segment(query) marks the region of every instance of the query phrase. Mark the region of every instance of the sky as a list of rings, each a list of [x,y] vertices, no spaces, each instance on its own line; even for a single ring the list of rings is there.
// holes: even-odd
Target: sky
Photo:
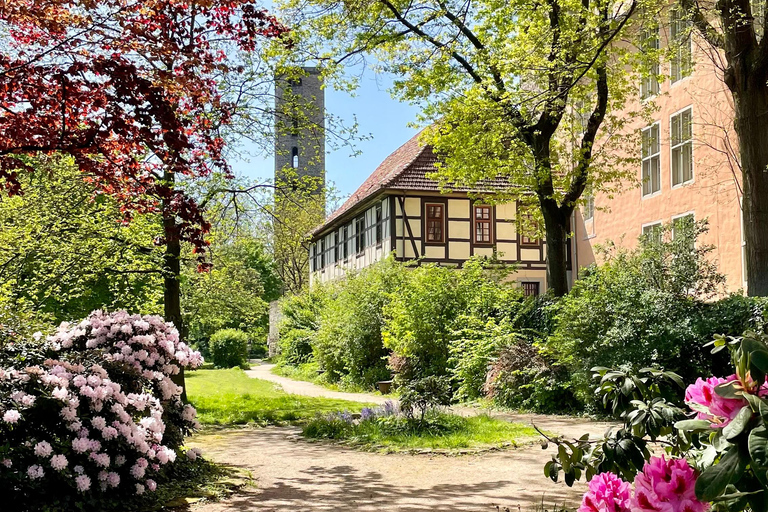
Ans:
[[[359,134],[369,136],[369,140],[357,141],[353,144],[360,153],[356,156],[351,156],[351,150],[347,147],[331,150],[326,157],[326,173],[328,182],[336,187],[342,199],[350,195],[376,168],[386,157],[416,134],[419,129],[407,126],[410,122],[415,122],[418,111],[416,107],[394,100],[387,91],[391,83],[391,79],[366,73],[360,81],[360,86],[353,97],[348,93],[325,88],[326,111],[350,126],[356,118],[359,125]],[[273,155],[230,162],[238,175],[256,179],[272,178],[274,169]]]

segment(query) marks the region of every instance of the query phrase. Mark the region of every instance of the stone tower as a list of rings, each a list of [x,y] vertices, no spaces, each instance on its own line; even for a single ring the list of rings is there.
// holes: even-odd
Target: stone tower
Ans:
[[[275,132],[275,182],[278,187],[278,194],[290,190],[294,180],[306,183],[311,182],[318,192],[323,191],[325,184],[325,127],[324,92],[319,69],[314,67],[305,67],[291,73],[291,76],[276,76]]]

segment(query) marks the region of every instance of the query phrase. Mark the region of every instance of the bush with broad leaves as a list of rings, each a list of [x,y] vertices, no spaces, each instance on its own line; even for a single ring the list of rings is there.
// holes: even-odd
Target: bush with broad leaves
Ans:
[[[0,485],[4,491],[4,510],[92,510],[127,509],[147,498],[163,480],[164,470],[181,454],[184,437],[198,426],[193,406],[183,404],[180,398],[181,390],[170,378],[184,368],[196,368],[202,364],[202,357],[179,340],[177,329],[157,316],[130,315],[124,311],[108,314],[97,310],[78,324],[63,323],[55,333],[36,343],[28,342],[4,343],[0,352]]]
[[[583,474],[596,483],[585,496],[581,511],[586,512],[616,505],[614,497],[596,478],[608,472],[635,484],[635,496],[627,510],[677,510],[697,512],[706,510],[768,512],[768,336],[749,332],[738,338],[718,336],[713,343],[715,353],[729,348],[735,373],[726,377],[700,378],[686,388],[683,400],[689,411],[685,413],[674,401],[662,396],[662,387],[657,384],[665,379],[677,382],[677,375],[647,369],[648,375],[642,378],[603,368],[597,369],[602,384],[598,391],[621,410],[624,427],[598,440],[586,436],[574,441],[549,437],[559,451],[546,466],[545,473],[555,481],[562,470],[569,486]],[[650,443],[655,443],[673,458],[667,462],[651,456]]]

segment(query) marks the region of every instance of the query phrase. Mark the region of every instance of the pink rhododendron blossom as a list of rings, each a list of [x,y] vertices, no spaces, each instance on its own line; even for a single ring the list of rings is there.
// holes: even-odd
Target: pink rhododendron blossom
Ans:
[[[27,474],[29,478],[34,480],[44,477],[44,472],[43,468],[39,465],[31,465],[27,470]]]
[[[3,415],[3,421],[7,423],[12,424],[17,423],[21,416],[19,412],[14,409],[6,411]]]
[[[63,455],[59,454],[53,456],[50,461],[51,467],[55,470],[60,471],[67,467],[68,463],[67,458]]]
[[[685,459],[667,459],[663,457],[653,457],[646,462],[642,472],[635,478],[635,494],[631,501],[631,512],[706,512],[709,508],[709,504],[698,501],[695,495],[695,486],[697,475],[694,469],[689,466]]]
[[[685,395],[685,400],[689,405],[694,404],[705,408],[710,412],[697,411],[697,418],[710,421],[716,426],[721,427],[727,425],[747,403],[746,399],[732,399],[722,397],[715,392],[715,387],[723,383],[735,381],[738,377],[734,374],[726,378],[711,377],[705,380],[698,378],[694,384],[688,386]]]
[[[50,444],[45,441],[41,441],[35,445],[34,450],[35,455],[42,457],[46,457],[50,456],[52,452],[52,448]]]
[[[151,479],[147,479],[146,481],[146,485],[149,490],[153,492],[156,490],[157,486],[156,482],[155,481]]]
[[[144,494],[145,490],[145,489],[144,485],[136,483],[138,484],[135,485],[136,493],[137,495],[141,495]]]
[[[630,512],[629,508],[631,496],[630,484],[624,481],[612,473],[601,473],[594,476],[589,483],[588,490],[583,496],[582,503],[577,512]]]
[[[75,481],[78,491],[84,492],[90,489],[91,485],[91,478],[86,475],[80,475],[75,478]]]

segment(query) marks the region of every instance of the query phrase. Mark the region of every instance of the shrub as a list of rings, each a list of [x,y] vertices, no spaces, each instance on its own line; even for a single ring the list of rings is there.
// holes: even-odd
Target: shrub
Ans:
[[[130,315],[122,311],[109,315],[97,310],[79,324],[64,323],[43,342],[16,342],[4,345],[0,351],[0,455],[0,484],[5,492],[3,504],[11,510],[124,510],[135,508],[144,493],[151,494],[168,473],[168,466],[180,454],[184,436],[197,426],[194,408],[180,402],[181,389],[170,378],[184,368],[196,368],[203,359],[179,340],[177,329],[157,316]]]
[[[401,390],[400,399],[400,405],[401,409],[410,419],[417,408],[420,413],[418,422],[423,423],[427,411],[442,406],[446,406],[450,405],[452,397],[451,388],[447,377],[429,376],[424,378],[411,381]]]
[[[633,251],[619,250],[605,250],[606,263],[591,267],[584,272],[569,294],[555,307],[556,325],[554,332],[546,341],[545,352],[570,369],[580,399],[584,404],[592,401],[589,369],[595,366],[614,367],[626,364],[635,369],[655,365],[678,372],[686,379],[712,370],[714,365],[727,364],[726,360],[712,361],[700,347],[713,333],[700,331],[703,325],[716,326],[701,321],[702,315],[712,308],[702,300],[721,290],[723,279],[709,259],[712,247],[694,243],[706,227],[705,222],[676,226],[674,239],[669,226],[662,229],[658,237],[643,237],[639,249]]]
[[[210,350],[212,359],[215,366],[222,368],[229,368],[247,365],[249,345],[249,337],[247,333],[236,329],[223,329],[216,332],[211,336],[210,345]]]
[[[313,344],[316,336],[316,332],[305,329],[292,329],[282,333],[280,337],[280,349],[281,359],[291,365],[296,366],[311,361],[313,353]]]
[[[320,316],[320,324],[314,346],[316,359],[321,368],[326,371],[326,377],[329,381],[371,387],[378,381],[388,379],[391,374],[387,368],[385,359],[389,352],[382,341],[383,311],[393,296],[401,293],[403,283],[407,278],[407,269],[390,259],[359,272],[349,274],[333,288]]]

